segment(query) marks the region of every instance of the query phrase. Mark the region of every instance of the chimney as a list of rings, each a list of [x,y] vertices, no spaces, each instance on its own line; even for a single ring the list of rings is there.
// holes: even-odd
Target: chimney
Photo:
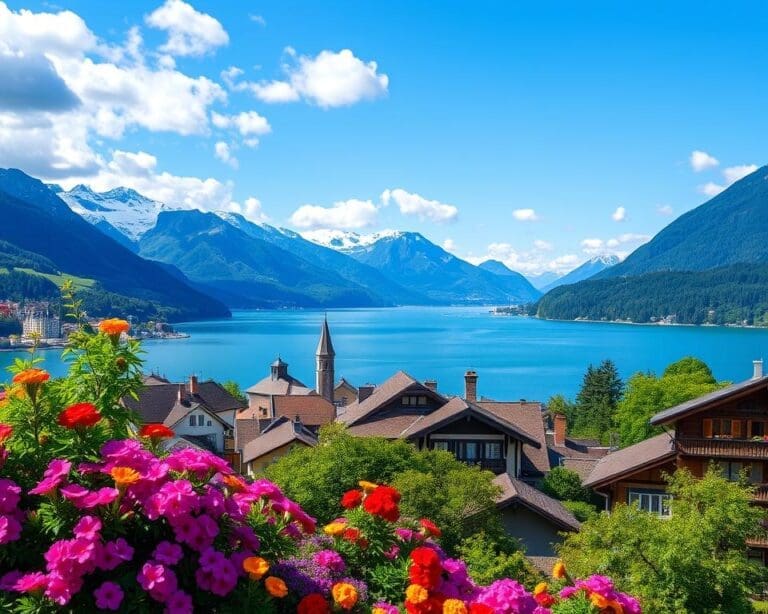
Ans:
[[[477,384],[478,376],[475,370],[467,370],[464,377],[465,381],[465,399],[473,402],[477,400]]]
[[[763,377],[763,359],[753,360],[753,379],[759,379]]]
[[[567,430],[567,419],[565,415],[561,413],[556,413],[553,418],[554,428],[554,445],[560,447],[565,446],[565,442]]]
[[[365,400],[373,394],[375,386],[369,384],[358,387],[358,402],[361,402]]]
[[[189,389],[190,395],[197,395],[199,391],[198,386],[198,379],[196,375],[191,375],[189,381]]]
[[[178,386],[177,397],[177,401],[180,405],[181,404],[185,401],[186,395],[183,384]]]
[[[429,379],[424,381],[424,383],[425,387],[434,392],[437,392],[437,381],[433,379]]]

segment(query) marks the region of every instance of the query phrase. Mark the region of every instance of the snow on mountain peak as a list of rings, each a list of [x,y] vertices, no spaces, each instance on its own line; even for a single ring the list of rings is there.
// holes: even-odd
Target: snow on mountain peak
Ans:
[[[385,230],[369,234],[360,234],[355,232],[331,229],[319,229],[298,233],[305,239],[320,245],[341,251],[349,250],[369,246],[383,239],[393,238],[397,238],[405,234],[401,231],[389,230]]]

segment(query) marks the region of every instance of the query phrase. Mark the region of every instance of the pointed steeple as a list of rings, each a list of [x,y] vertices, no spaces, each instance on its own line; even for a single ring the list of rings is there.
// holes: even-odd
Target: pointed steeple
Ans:
[[[334,402],[334,384],[335,352],[333,346],[326,316],[321,327],[321,333],[316,352],[316,390],[318,394],[330,402]]]
[[[333,346],[326,316],[324,319],[321,329],[321,333],[320,338],[316,352],[316,356],[324,356],[335,357],[335,352]]]

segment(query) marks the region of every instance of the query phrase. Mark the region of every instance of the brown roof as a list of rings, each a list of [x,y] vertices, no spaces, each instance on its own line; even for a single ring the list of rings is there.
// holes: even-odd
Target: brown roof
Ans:
[[[332,422],[336,416],[336,409],[333,403],[318,395],[314,394],[305,396],[273,396],[274,413],[274,417],[285,416],[293,420],[298,416],[303,424],[317,427]]]
[[[170,428],[177,424],[181,421],[191,412],[199,409],[211,417],[212,420],[219,422],[229,428],[231,426],[211,411],[204,405],[200,403],[179,403],[177,402],[171,409],[169,413],[163,422],[164,425]]]
[[[676,420],[683,416],[688,415],[709,407],[714,404],[747,394],[756,390],[768,388],[768,375],[759,378],[755,378],[731,385],[683,403],[655,414],[650,420],[652,425],[667,424]]]
[[[676,454],[674,447],[674,433],[664,433],[620,450],[611,453],[602,458],[596,465],[583,485],[595,488],[613,482],[623,477],[644,469],[656,466],[674,458]]]
[[[510,423],[516,425],[538,442],[541,446],[537,447],[524,443],[522,450],[522,474],[532,476],[545,475],[550,469],[550,465],[546,442],[546,438],[541,403],[535,402],[502,402],[481,400],[476,404]]]
[[[430,396],[447,402],[446,398],[432,391],[403,371],[398,371],[381,385],[376,388],[370,396],[361,402],[350,403],[343,415],[339,416],[339,420],[350,426],[360,421],[413,386],[418,388]]]
[[[246,392],[250,394],[267,395],[308,395],[313,393],[313,390],[295,378],[289,375],[284,378],[278,378],[276,379],[269,375],[247,389]]]
[[[246,410],[237,415],[235,422],[235,448],[242,451],[246,444],[258,437],[261,432],[261,423],[260,419]]]
[[[371,421],[358,423],[348,427],[347,431],[351,434],[356,436],[371,437],[382,437],[390,439],[394,439],[402,437],[404,432],[406,431],[417,422],[426,416],[423,415],[404,414],[406,415],[394,415]]]
[[[554,436],[548,433],[547,437],[549,457],[551,467],[562,466],[579,474],[582,480],[586,480],[600,459],[610,452],[610,448],[602,446],[597,441],[566,438],[565,445],[561,446],[554,445]]]
[[[500,509],[513,504],[521,504],[544,517],[565,530],[578,531],[580,527],[580,523],[560,502],[518,479],[510,477],[506,472],[495,477],[493,482],[503,490],[497,501],[497,505]]]
[[[317,439],[312,432],[305,428],[300,422],[296,422],[283,416],[276,419],[268,426],[260,436],[246,444],[243,450],[243,463],[249,463],[279,448],[294,442],[299,442],[308,446],[317,446]]]

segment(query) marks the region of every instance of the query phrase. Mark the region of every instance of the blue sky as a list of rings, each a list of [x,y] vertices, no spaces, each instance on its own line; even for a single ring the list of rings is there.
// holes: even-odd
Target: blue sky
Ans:
[[[0,94],[0,166],[14,166],[67,187],[83,181],[100,190],[126,184],[174,206],[238,210],[253,218],[304,231],[333,227],[367,233],[387,228],[416,230],[473,262],[491,255],[528,274],[567,270],[597,252],[627,253],[675,218],[765,161],[768,5],[764,3],[468,2],[420,2],[221,2],[168,0],[163,2],[0,2],[0,79],[13,85]]]

